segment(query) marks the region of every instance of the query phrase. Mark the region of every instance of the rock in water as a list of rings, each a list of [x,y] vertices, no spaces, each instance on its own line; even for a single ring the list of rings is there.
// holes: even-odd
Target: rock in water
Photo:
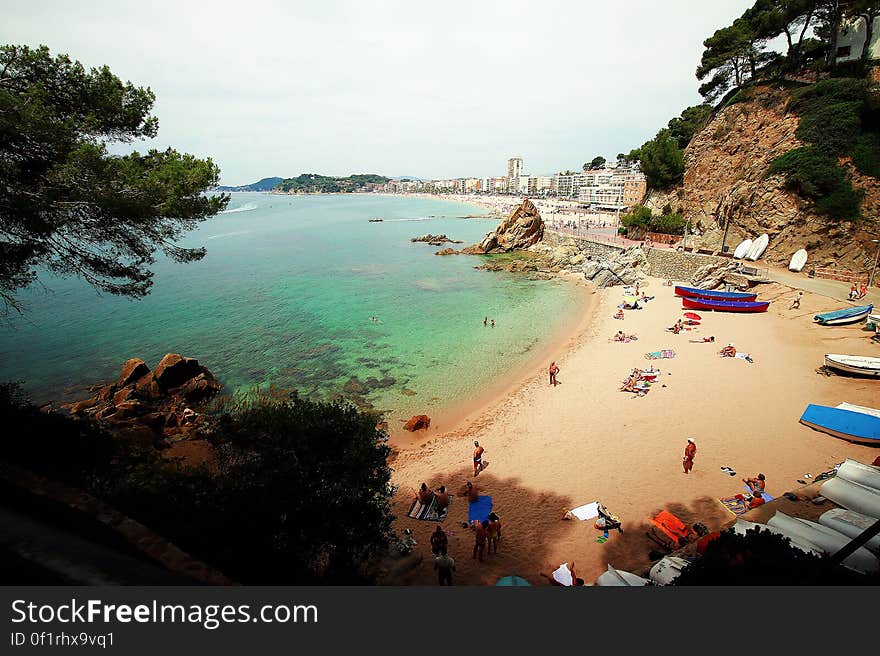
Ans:
[[[427,429],[430,425],[431,419],[426,415],[416,415],[407,421],[404,427],[407,430],[413,432],[418,430]]]
[[[138,358],[131,358],[124,363],[119,377],[116,382],[117,387],[124,387],[136,381],[151,371],[143,360]]]
[[[163,389],[169,389],[177,387],[196,377],[205,370],[196,359],[183,357],[177,354],[171,353],[165,355],[156,367],[154,373],[155,379]]]
[[[544,223],[536,207],[529,199],[525,199],[521,206],[517,208],[477,245],[464,250],[469,253],[500,253],[526,249],[543,239],[544,229]]]

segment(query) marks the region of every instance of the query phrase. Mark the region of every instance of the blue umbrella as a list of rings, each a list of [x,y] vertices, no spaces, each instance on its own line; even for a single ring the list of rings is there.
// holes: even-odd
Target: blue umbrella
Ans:
[[[521,577],[513,575],[500,578],[495,585],[498,586],[513,587],[532,586],[528,581]]]

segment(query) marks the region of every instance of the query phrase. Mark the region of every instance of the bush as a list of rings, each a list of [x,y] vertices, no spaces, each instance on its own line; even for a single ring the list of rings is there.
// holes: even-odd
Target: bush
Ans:
[[[649,208],[642,205],[635,205],[630,213],[621,216],[621,224],[626,227],[627,231],[631,231],[637,234],[650,231],[668,234],[683,234],[686,221],[681,213],[672,213],[668,205],[660,216],[654,216]]]
[[[643,205],[635,205],[629,213],[622,215],[620,219],[620,223],[627,228],[647,228],[651,223],[652,217],[652,213],[650,209]]]
[[[880,178],[880,135],[869,133],[861,136],[852,151],[852,157],[853,163],[859,171],[865,174],[876,178]]]
[[[769,174],[784,173],[789,188],[814,202],[816,210],[834,219],[857,219],[860,215],[861,201],[865,192],[853,188],[844,171],[837,163],[836,158],[815,146],[808,146],[792,150],[776,159],[770,167]]]
[[[376,419],[345,405],[311,402],[292,396],[284,397],[255,393],[234,399],[213,422],[208,437],[217,452],[217,468],[188,468],[166,461],[153,449],[137,450],[117,440],[89,421],[41,412],[22,398],[14,386],[0,386],[0,420],[7,427],[3,458],[82,487],[146,525],[197,558],[211,564],[242,584],[362,583],[371,580],[371,565],[384,551],[391,536],[390,475],[386,434],[375,429]]]
[[[816,106],[808,113],[802,116],[796,135],[803,141],[814,145],[835,155],[843,155],[851,151],[860,137],[862,132],[861,112],[864,107],[864,102],[841,102],[823,106]]]
[[[659,131],[655,138],[645,143],[639,150],[641,169],[647,178],[647,186],[652,189],[667,189],[682,181],[685,167],[684,162],[684,151],[680,148],[677,140],[667,128]]]

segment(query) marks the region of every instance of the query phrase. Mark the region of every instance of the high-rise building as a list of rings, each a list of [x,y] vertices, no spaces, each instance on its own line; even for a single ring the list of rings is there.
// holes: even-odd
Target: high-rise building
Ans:
[[[508,190],[517,190],[519,187],[519,179],[522,174],[523,168],[523,161],[522,157],[513,157],[508,160]]]

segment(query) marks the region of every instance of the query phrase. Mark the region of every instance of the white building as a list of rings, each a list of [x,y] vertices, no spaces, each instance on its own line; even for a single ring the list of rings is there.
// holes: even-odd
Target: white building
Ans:
[[[860,59],[866,36],[866,22],[862,17],[845,21],[841,24],[837,42],[836,62],[841,63]],[[880,16],[873,21],[873,30],[869,53],[869,59],[880,59]]]
[[[519,186],[519,179],[522,175],[523,167],[523,157],[513,157],[508,160],[508,190],[518,190]]]

